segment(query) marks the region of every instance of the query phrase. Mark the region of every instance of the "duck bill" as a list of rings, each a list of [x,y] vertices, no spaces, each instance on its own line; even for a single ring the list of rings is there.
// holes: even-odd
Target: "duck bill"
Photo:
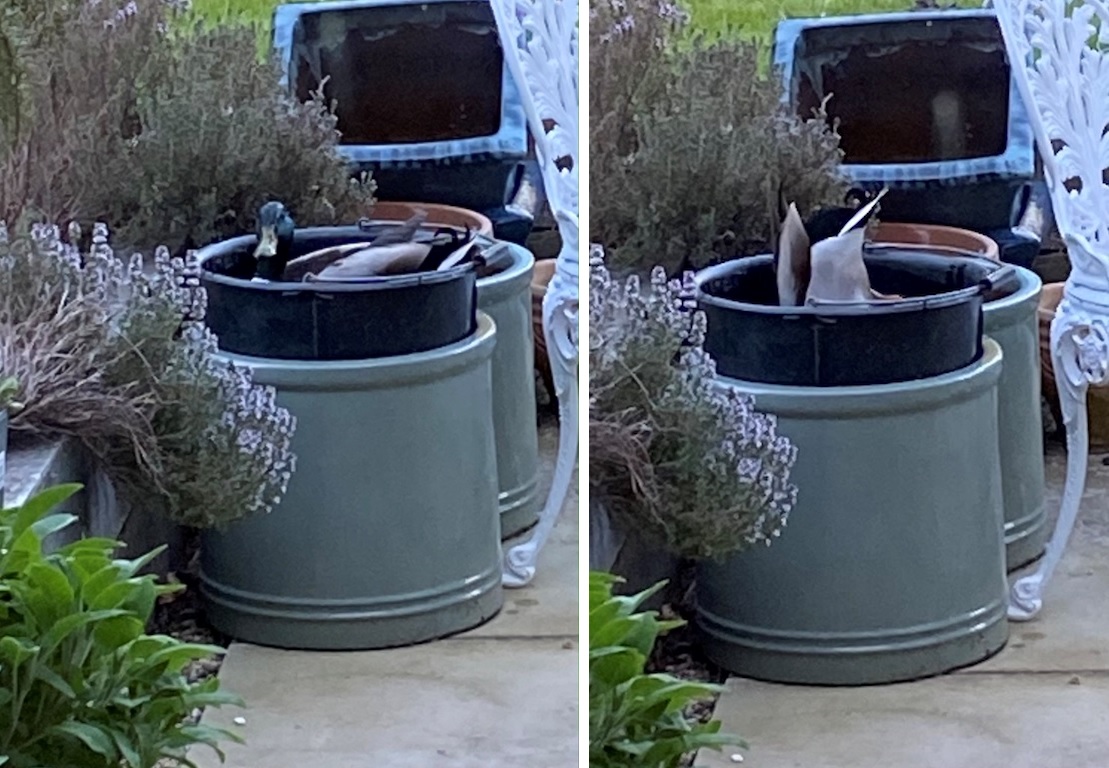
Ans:
[[[276,256],[278,239],[275,226],[264,226],[261,231],[261,235],[257,246],[254,253],[255,258],[271,258]]]

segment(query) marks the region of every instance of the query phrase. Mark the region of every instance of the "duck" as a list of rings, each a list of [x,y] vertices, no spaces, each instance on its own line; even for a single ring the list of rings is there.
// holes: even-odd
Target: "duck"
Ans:
[[[255,268],[254,281],[280,281],[290,259],[296,226],[295,222],[283,203],[276,201],[271,201],[264,204],[258,212],[258,243],[253,253]]]
[[[902,297],[878,293],[871,288],[863,256],[867,226],[876,214],[881,200],[888,190],[884,189],[867,201],[857,199],[858,207],[837,207],[822,209],[803,222],[795,204],[791,203],[784,214],[775,254],[775,266],[779,305],[784,306],[816,306],[831,304],[897,300]]]
[[[403,225],[385,233],[369,243],[354,243],[322,249],[294,260],[287,265],[285,280],[321,281],[354,279],[447,270],[465,263],[475,262],[480,269],[485,261],[481,248],[476,242],[476,234],[468,229],[463,233],[453,230],[440,229],[428,240],[417,240],[416,236],[427,214],[421,211]]]

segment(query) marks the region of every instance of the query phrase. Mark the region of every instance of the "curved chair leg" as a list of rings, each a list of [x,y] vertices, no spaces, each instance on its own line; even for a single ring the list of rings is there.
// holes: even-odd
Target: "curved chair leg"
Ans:
[[[576,297],[572,299],[556,287],[557,275],[544,301],[544,329],[557,397],[559,402],[560,425],[559,446],[552,485],[538,523],[528,540],[506,550],[504,556],[502,582],[504,586],[513,588],[527,586],[534,578],[539,554],[555,525],[569,492],[577,459],[578,441],[578,378],[576,328]]]
[[[1088,455],[1087,380],[1081,377],[1077,383],[1066,374],[1077,362],[1069,358],[1074,351],[1072,345],[1063,343],[1063,334],[1071,334],[1075,330],[1061,312],[1052,323],[1052,355],[1061,408],[1067,433],[1067,467],[1065,483],[1059,514],[1045,555],[1034,572],[1016,580],[1010,591],[1009,618],[1014,621],[1027,621],[1036,617],[1042,609],[1044,592],[1065,550],[1068,540],[1076,522],[1086,482]]]

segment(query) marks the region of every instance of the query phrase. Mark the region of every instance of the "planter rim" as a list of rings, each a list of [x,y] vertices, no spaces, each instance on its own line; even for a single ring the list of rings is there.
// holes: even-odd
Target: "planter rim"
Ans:
[[[402,211],[413,212],[417,209],[422,209],[428,212],[428,226],[439,226],[457,229],[463,229],[458,224],[433,221],[435,212],[446,213],[461,219],[469,219],[477,224],[476,231],[483,236],[492,237],[494,232],[492,223],[489,217],[475,210],[454,205],[408,201],[378,200],[369,211],[369,220],[382,222],[393,220],[376,218],[384,211],[394,211],[398,213]]]
[[[802,416],[809,418],[823,416],[837,419],[929,409],[940,404],[967,399],[987,388],[996,386],[1002,371],[1002,351],[1000,345],[990,337],[983,338],[983,355],[973,363],[961,369],[935,377],[877,385],[847,386],[801,386],[779,385],[750,382],[722,376],[717,377],[718,386],[731,387],[753,396],[757,408],[782,417]]]
[[[478,301],[479,307],[483,308],[515,296],[531,283],[535,261],[533,254],[524,247],[513,243],[503,242],[512,257],[512,264],[501,272],[477,279]]]
[[[492,355],[496,339],[496,327],[492,317],[478,310],[476,332],[459,342],[419,353],[361,360],[304,360],[263,358],[220,352],[219,358],[250,368],[257,382],[279,388],[289,386],[299,391],[345,389],[353,386],[363,389],[377,385],[394,388],[399,384],[412,384],[439,379],[457,371],[474,367],[489,359]],[[311,373],[312,385],[305,386],[304,373]]]
[[[1041,278],[1034,271],[1011,264],[1016,269],[1020,284],[1018,289],[1009,295],[983,304],[984,328],[986,333],[1005,327],[1023,319],[1039,305],[1043,286]]]
[[[1000,261],[1000,250],[996,241],[980,233],[958,227],[908,222],[883,221],[877,225],[872,244],[896,246],[900,245],[915,246],[943,253],[949,253],[955,255],[968,255],[985,257],[993,261]],[[975,243],[983,249],[972,249],[944,243],[920,242],[909,239],[898,239],[896,235],[904,235],[912,233],[922,233],[936,235],[945,235],[969,243]]]
[[[695,272],[694,279],[698,303],[721,308],[726,310],[792,317],[835,318],[864,316],[877,318],[888,315],[944,308],[962,304],[978,295],[981,289],[975,285],[927,296],[899,299],[878,304],[862,303],[839,306],[823,305],[818,307],[759,304],[721,297],[706,290],[706,283],[729,277],[736,268],[738,262],[755,259],[762,260],[773,257],[769,254],[760,254],[730,260]],[[899,243],[867,243],[863,254],[879,254],[888,250],[907,250],[928,251],[928,248]],[[978,254],[961,254],[958,258],[990,264],[995,272],[1005,266]],[[939,255],[933,250],[932,255]]]

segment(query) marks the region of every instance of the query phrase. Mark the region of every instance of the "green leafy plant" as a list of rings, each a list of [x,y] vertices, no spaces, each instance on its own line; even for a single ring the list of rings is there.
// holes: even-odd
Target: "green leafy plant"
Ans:
[[[159,551],[134,560],[113,559],[118,542],[96,538],[85,538],[48,554],[43,539],[73,524],[75,516],[51,512],[81,487],[68,484],[48,489],[19,507],[0,511],[0,764],[8,768],[151,768],[164,759],[170,765],[194,765],[183,756],[188,747],[204,744],[217,750],[221,739],[239,740],[235,734],[189,721],[195,708],[242,703],[236,697],[220,690],[217,678],[191,684],[181,671],[189,662],[223,652],[219,647],[183,643],[171,637],[144,634],[157,597],[176,588],[156,584],[154,577],[136,575]]]
[[[621,580],[608,573],[590,572],[589,615],[589,668],[590,768],[676,768],[686,754],[704,748],[720,749],[725,746],[746,746],[737,736],[720,732],[721,721],[701,722],[688,716],[685,709],[691,703],[713,697],[723,689],[719,686],[684,680],[663,673],[645,674],[646,664],[659,635],[682,625],[681,621],[660,621],[656,612],[636,612],[643,602],[664,586],[665,582],[634,596],[613,595],[613,586]]]

